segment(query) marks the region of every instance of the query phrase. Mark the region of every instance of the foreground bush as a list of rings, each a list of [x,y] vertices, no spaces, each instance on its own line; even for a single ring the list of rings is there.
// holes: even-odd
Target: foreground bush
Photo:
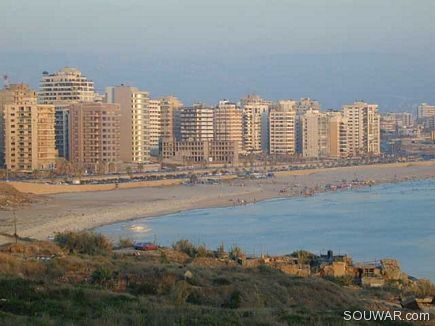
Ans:
[[[190,242],[189,240],[183,239],[182,239],[173,244],[172,246],[174,250],[186,253],[188,256],[192,257],[196,257],[198,251],[195,245]]]
[[[54,240],[58,245],[72,253],[76,253],[92,255],[103,255],[110,254],[112,250],[112,243],[109,239],[102,235],[97,233],[84,231],[78,232],[67,231],[67,232],[56,233]]]

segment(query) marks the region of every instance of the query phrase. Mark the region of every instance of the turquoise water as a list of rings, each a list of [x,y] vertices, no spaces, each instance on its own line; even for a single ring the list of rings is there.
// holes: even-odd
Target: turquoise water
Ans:
[[[178,239],[188,239],[197,244],[204,244],[213,249],[223,242],[226,248],[236,244],[251,254],[286,254],[298,249],[303,249],[318,253],[332,249],[335,253],[348,254],[356,261],[369,261],[389,257],[399,259],[402,270],[416,277],[424,277],[435,281],[435,180],[417,181],[382,185],[350,191],[323,193],[311,197],[280,199],[259,202],[253,205],[222,208],[200,209],[157,217],[118,223],[101,227],[95,230],[117,240],[122,237],[128,237],[135,240],[150,240],[168,246]]]

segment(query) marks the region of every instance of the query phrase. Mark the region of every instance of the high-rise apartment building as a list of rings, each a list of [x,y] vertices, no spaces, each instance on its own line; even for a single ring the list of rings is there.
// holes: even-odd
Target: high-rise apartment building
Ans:
[[[388,112],[381,115],[380,122],[380,128],[382,132],[387,133],[398,133],[402,130],[409,128],[413,126],[413,122],[411,113],[405,112]]]
[[[150,154],[154,156],[158,156],[159,152],[159,144],[161,137],[162,133],[161,124],[161,100],[149,99],[147,107],[149,117],[148,126],[149,144]]]
[[[177,141],[175,137],[171,138],[167,137],[162,139],[161,148],[162,158],[167,162],[179,163],[188,165],[195,164],[212,164],[216,163],[233,164],[237,164],[238,160],[238,145],[237,138],[240,139],[241,134],[236,132],[231,126],[236,121],[231,121],[231,117],[235,118],[239,117],[239,125],[241,123],[239,115],[229,107],[218,112],[217,120],[219,125],[219,140],[215,138],[215,110],[202,104],[196,104],[192,107],[185,107],[180,110],[180,128],[181,140]],[[229,123],[226,130],[224,130],[224,121]],[[234,140],[229,138],[234,137]]]
[[[308,111],[320,111],[321,107],[319,102],[310,98],[300,98],[296,103],[296,119],[295,126],[296,152],[299,154],[303,154],[303,115]]]
[[[4,109],[4,105],[9,104],[13,104],[18,102],[24,98],[32,98],[35,96],[35,92],[28,87],[27,85],[23,84],[12,84],[0,90],[0,168],[3,168],[5,165],[5,138]]]
[[[242,112],[240,108],[238,108],[236,104],[225,100],[219,102],[218,106],[214,110],[214,140],[219,141],[230,141],[234,142],[238,152],[240,153],[242,149]]]
[[[378,112],[378,106],[375,104],[369,104],[360,101],[353,104],[344,106],[343,109],[344,116],[347,121],[347,138],[348,152],[350,156],[360,156],[368,154],[376,155],[380,155],[380,116]]]
[[[435,105],[431,105],[426,103],[421,103],[417,108],[417,121],[420,122],[426,118],[429,118],[435,116]]]
[[[118,104],[101,103],[84,102],[70,105],[70,118],[69,122],[70,136],[70,160],[78,166],[88,171],[105,173],[109,171],[113,172],[116,168],[115,166],[120,160],[120,109]]]
[[[327,156],[337,158],[344,157],[348,156],[347,137],[347,122],[342,112],[327,112],[329,122],[328,127],[328,134],[329,152]]]
[[[300,98],[296,103],[296,108],[297,114],[302,115],[306,112],[311,110],[312,111],[319,111],[321,110],[320,103],[316,100],[314,100],[310,98]]]
[[[120,140],[120,160],[126,163],[143,163],[149,161],[150,142],[149,137],[149,112],[148,108],[149,100],[149,96],[148,92],[139,90],[135,87],[125,86],[119,86],[106,88],[106,102],[119,104],[121,113],[120,124],[121,131]]]
[[[161,137],[165,139],[169,139],[171,140],[175,138],[181,141],[180,120],[180,110],[183,105],[181,101],[175,97],[171,96],[160,98],[161,120]]]
[[[13,85],[3,94],[1,102],[7,104],[3,104],[4,131],[4,142],[5,164],[8,170],[31,172],[35,170],[49,170],[55,167],[57,152],[55,148],[55,109],[53,105],[43,105],[37,103],[36,93],[32,91],[25,85]]]
[[[271,102],[267,101],[256,95],[250,95],[240,100],[243,114],[243,151],[246,153],[253,153],[268,152],[269,142],[269,107],[271,106]]]
[[[40,81],[40,85],[38,95],[38,103],[43,104],[52,104],[56,107],[55,120],[56,142],[56,148],[59,152],[59,156],[69,159],[69,134],[68,125],[69,114],[68,105],[80,102],[93,102],[97,100],[98,96],[95,91],[93,82],[89,80],[77,69],[68,67],[51,74],[44,72]]]
[[[302,116],[302,155],[305,157],[316,158],[325,157],[329,156],[329,142],[328,133],[329,123],[329,119],[328,115],[324,112],[319,111],[310,109],[305,112]]]
[[[213,122],[213,109],[202,104],[196,104],[192,107],[185,107],[181,109],[181,139],[184,141],[194,141],[192,140],[200,141],[213,140],[214,135]]]
[[[382,114],[380,118],[380,128],[381,132],[386,133],[392,134],[397,133],[398,129],[397,121],[396,120],[394,116],[389,114]]]
[[[48,72],[44,72],[40,82],[40,89],[38,93],[38,102],[42,104],[50,104],[64,106],[64,105],[79,102],[93,102],[96,97],[94,86],[94,83],[86,78],[78,69],[72,68],[64,68],[50,75]]]
[[[270,109],[269,118],[269,125],[270,123],[269,131],[270,153],[272,155],[291,155],[295,154],[296,147],[295,138],[295,129],[296,107],[296,101],[287,100],[285,101],[280,101]]]

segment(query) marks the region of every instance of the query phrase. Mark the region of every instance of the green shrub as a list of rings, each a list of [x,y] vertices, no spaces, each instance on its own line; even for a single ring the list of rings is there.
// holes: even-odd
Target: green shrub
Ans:
[[[220,277],[213,279],[213,285],[218,286],[222,286],[231,285],[231,280],[230,282],[227,278],[223,277]]]
[[[208,251],[205,245],[199,245],[196,249],[196,257],[211,257],[214,255],[209,251]]]
[[[307,264],[316,256],[312,253],[304,250],[297,250],[299,251],[295,251],[290,255],[293,257],[298,258],[298,262],[301,264]]]
[[[112,271],[109,270],[109,269],[102,267],[100,267],[94,271],[91,276],[91,279],[92,283],[96,283],[101,285],[105,285],[106,283],[112,279]]]
[[[132,240],[128,238],[123,238],[119,239],[119,248],[128,248],[133,247],[134,244]]]
[[[229,257],[234,260],[245,255],[243,251],[240,247],[236,246],[232,247],[231,246],[229,253]]]
[[[64,232],[56,233],[54,240],[57,244],[63,248],[67,249],[71,253],[76,253],[92,255],[106,255],[112,253],[112,245],[111,241],[104,236],[100,234],[85,231],[79,232],[66,231],[68,232]]]
[[[172,246],[174,250],[186,253],[188,256],[192,257],[196,257],[197,252],[197,248],[188,240],[184,239],[178,241]]]
[[[162,264],[166,264],[170,263],[170,262],[165,252],[163,251],[161,251],[160,254],[160,263]]]
[[[198,292],[194,291],[187,296],[186,301],[186,302],[197,305],[201,305],[202,304],[202,300],[201,296]]]
[[[128,285],[129,292],[135,295],[157,295],[158,293],[158,285],[152,282],[143,282],[141,283],[132,283]]]
[[[261,264],[257,266],[259,272],[265,274],[275,274],[279,272],[279,271],[271,266],[270,266],[266,264]]]
[[[329,276],[324,278],[326,279],[341,286],[348,286],[353,285],[355,284],[355,280],[353,276],[349,275],[344,275],[346,276],[337,277]]]
[[[236,290],[232,292],[227,302],[226,301],[223,305],[224,308],[236,309],[240,308],[242,300],[240,291]]]

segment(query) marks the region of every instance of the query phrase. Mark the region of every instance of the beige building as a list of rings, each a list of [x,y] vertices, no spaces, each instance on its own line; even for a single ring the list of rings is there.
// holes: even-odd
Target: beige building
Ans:
[[[267,101],[256,95],[250,95],[240,100],[243,114],[243,153],[259,153],[263,151],[268,152],[269,142],[268,127],[269,129],[269,107],[271,106],[271,102]]]
[[[136,87],[123,86],[110,87],[106,88],[106,103],[115,103],[119,105],[121,114],[120,121],[120,130],[122,131],[120,135],[120,160],[126,163],[143,163],[149,161],[150,142],[149,135],[149,112],[148,108],[149,102],[149,94],[145,91],[140,91]]]
[[[325,157],[329,156],[329,136],[328,138],[329,118],[327,113],[316,110],[312,110],[310,109],[303,114],[302,119],[302,154],[304,157],[317,158]]]
[[[5,161],[6,167],[10,170],[16,171],[31,172],[35,170],[49,170],[54,168],[57,156],[57,152],[55,148],[55,109],[53,105],[47,105],[37,104],[36,92],[30,90],[27,85],[20,85],[12,85],[0,95],[3,109],[4,129],[4,141]]]
[[[380,130],[385,133],[395,133],[398,131],[398,127],[397,122],[394,116],[389,114],[382,114],[380,118]]]
[[[321,109],[319,102],[310,98],[300,98],[296,103],[296,117],[295,128],[296,138],[295,136],[296,142],[296,153],[303,155],[303,115],[308,111],[320,111]]]
[[[328,125],[329,155],[327,156],[336,158],[345,157],[348,155],[347,138],[347,122],[344,117],[342,112],[328,112],[328,116],[329,123]]]
[[[169,139],[171,140],[175,138],[181,141],[180,124],[180,109],[182,108],[183,104],[178,98],[171,96],[160,98],[161,118],[161,135],[162,139]]]
[[[348,152],[350,156],[361,156],[369,154],[376,155],[380,155],[380,116],[378,112],[378,106],[375,104],[369,104],[360,101],[353,104],[344,106],[343,109],[344,116],[347,121],[347,138]]]
[[[115,104],[101,103],[79,103],[70,105],[70,119],[69,123],[70,135],[70,160],[82,169],[93,172],[100,172],[105,173],[109,171],[114,172],[116,164],[120,162],[120,110],[119,105]]]
[[[426,103],[421,103],[417,108],[417,118],[418,122],[420,122],[425,119],[427,118],[434,117],[435,115],[435,105],[431,105]]]
[[[269,114],[269,131],[270,153],[272,155],[294,155],[296,150],[295,135],[296,101],[287,100],[285,101],[279,101],[276,106],[272,107]]]
[[[332,111],[323,112],[316,110],[307,110],[302,116],[302,153],[304,157],[311,158],[324,158],[328,157],[337,158],[348,156],[347,133],[348,129],[347,121],[342,112]]]
[[[159,152],[159,142],[161,138],[162,133],[161,124],[161,100],[150,99],[147,106],[149,119],[147,128],[148,126],[149,144],[150,154],[154,156],[158,156]]]
[[[406,129],[412,127],[413,125],[412,117],[411,113],[405,112],[387,112],[389,113],[382,114],[380,120],[380,128],[382,132],[391,133],[397,133],[402,129]]]
[[[242,149],[242,144],[243,140],[242,135],[242,113],[241,109],[237,107],[237,105],[228,101],[224,100],[219,102],[218,106],[214,110],[214,140],[219,141],[232,141],[236,144],[238,153],[240,153]]]
[[[180,121],[181,137],[182,141],[198,141],[213,140],[214,135],[213,122],[213,109],[202,104],[196,104],[192,107],[186,107],[181,109],[181,123]]]
[[[179,142],[174,140],[164,139],[162,142],[162,155],[164,162],[176,164],[191,165],[195,165],[200,164],[204,165],[211,164],[225,164],[238,165],[238,153],[236,144],[232,141],[202,140],[188,140]]]
[[[179,141],[174,137],[166,137],[162,139],[161,146],[163,160],[169,163],[189,165],[200,164],[213,164],[217,163],[230,164],[237,164],[238,160],[238,144],[236,140],[224,139],[233,136],[235,130],[227,129],[226,134],[224,129],[219,129],[219,135],[220,139],[215,139],[215,120],[214,109],[205,106],[201,104],[196,104],[192,107],[185,107],[180,110],[180,128],[181,140]],[[224,128],[223,121],[230,122],[229,128],[234,121],[228,121],[230,109],[225,114],[225,110],[218,112],[218,121],[220,121],[220,127]]]
[[[4,105],[9,104],[13,104],[23,98],[31,98],[35,96],[35,92],[28,87],[27,85],[23,84],[11,84],[0,90],[0,168],[3,168],[5,165],[5,138],[4,109]]]
[[[320,103],[316,100],[314,100],[310,98],[300,98],[296,103],[296,108],[297,114],[302,115],[306,112],[309,111],[320,111],[321,109]]]

